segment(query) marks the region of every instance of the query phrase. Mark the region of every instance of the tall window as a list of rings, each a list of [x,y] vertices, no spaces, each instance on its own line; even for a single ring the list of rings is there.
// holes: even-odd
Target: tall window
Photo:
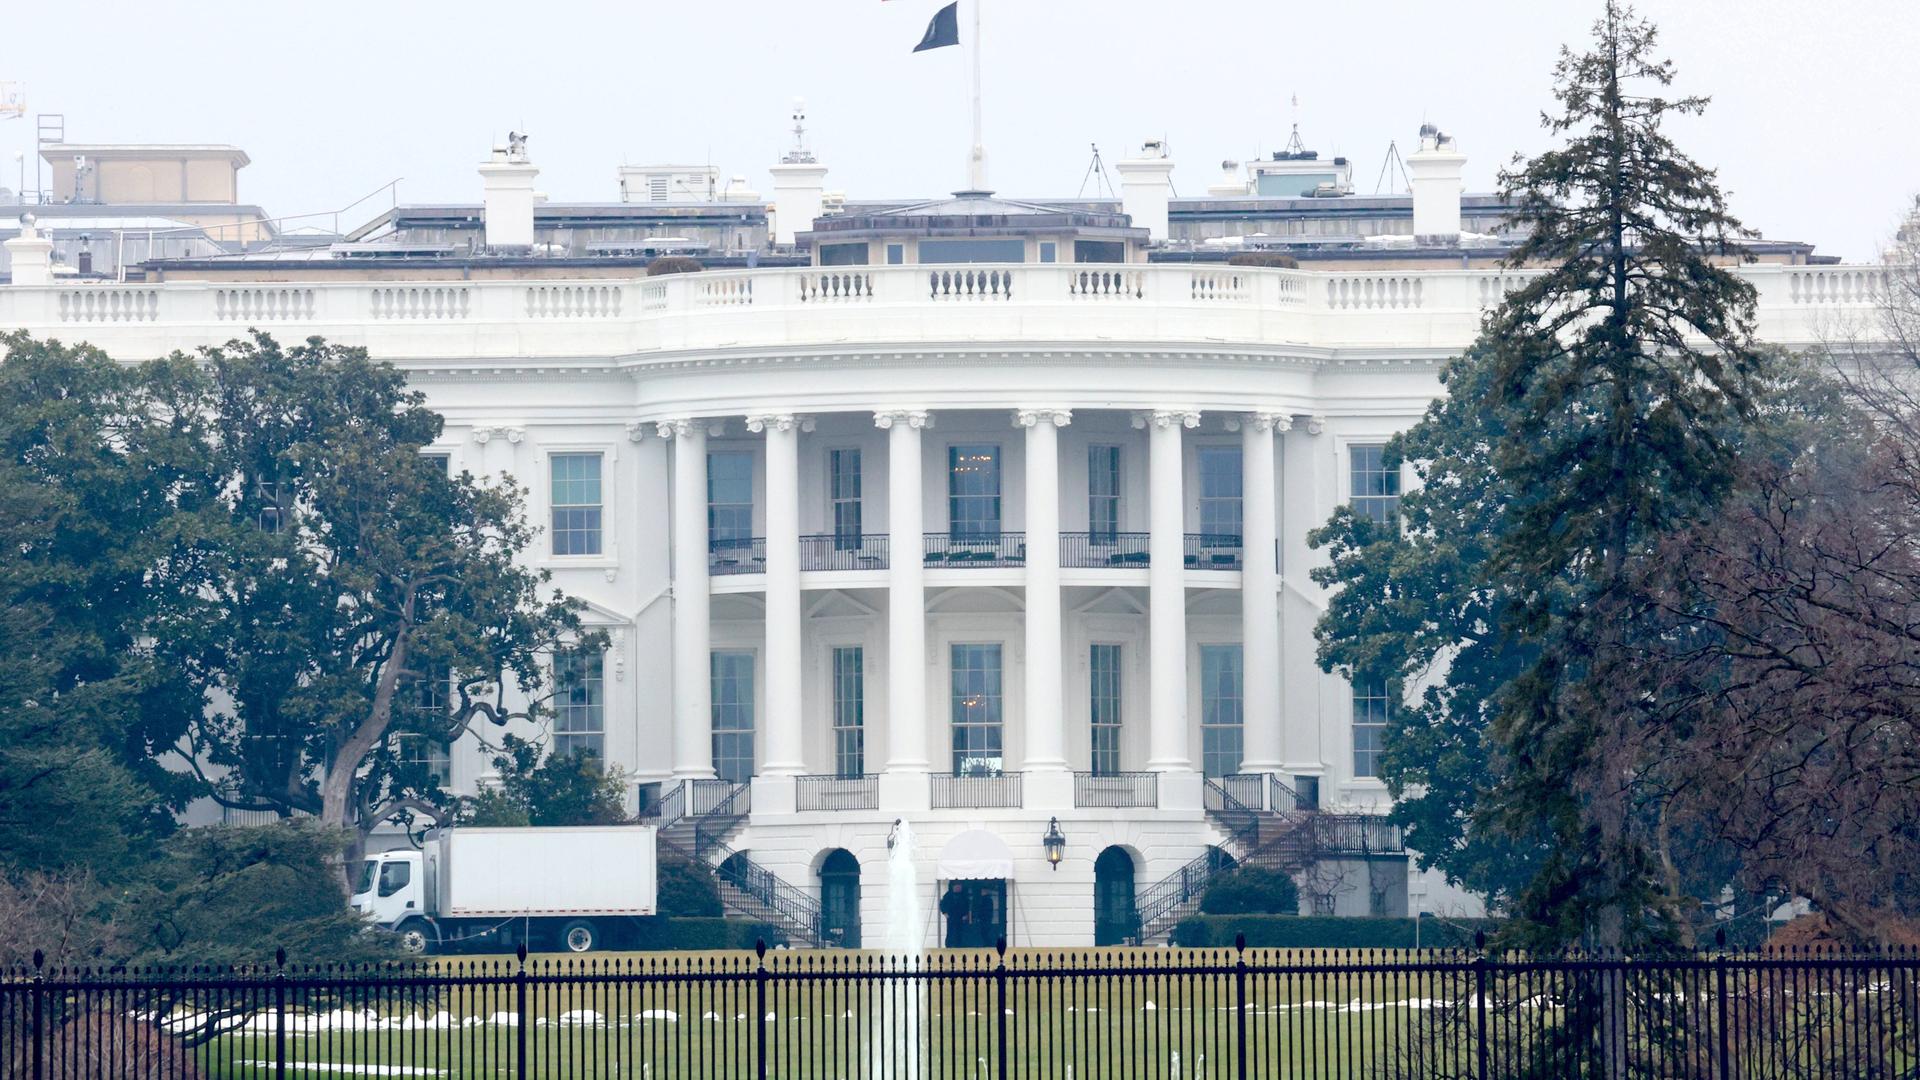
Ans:
[[[1114,543],[1120,522],[1120,446],[1097,445],[1089,447],[1089,533],[1095,543]]]
[[[1384,445],[1350,446],[1350,504],[1355,513],[1368,518],[1379,524],[1392,527],[1397,525],[1400,479],[1398,469],[1390,469],[1383,465]]]
[[[554,555],[599,555],[602,551],[602,455],[590,453],[564,453],[551,456],[552,551]]]
[[[555,712],[553,723],[553,753],[560,755],[587,752],[604,758],[604,702],[601,657],[596,653],[564,652],[554,658]]]
[[[1002,770],[1002,648],[996,644],[956,644],[951,647],[951,680],[952,772],[963,775],[998,775]]]
[[[1090,647],[1091,771],[1096,775],[1114,775],[1121,771],[1121,731],[1122,709],[1121,646],[1117,644],[1095,644]]]
[[[718,778],[738,783],[748,781],[754,773],[754,727],[755,693],[754,654],[749,651],[716,651],[711,654],[711,719],[714,769]]]
[[[257,526],[261,532],[277,535],[283,532],[288,523],[289,515],[286,497],[289,486],[281,483],[277,474],[273,476],[261,475],[256,480],[256,497],[259,507],[256,519]]]
[[[1207,776],[1227,776],[1239,773],[1243,754],[1243,710],[1242,647],[1238,644],[1201,645],[1202,768]]]
[[[1238,447],[1202,446],[1197,451],[1200,486],[1200,531],[1214,543],[1238,543],[1242,532],[1242,452]]]
[[[753,536],[752,454],[743,452],[715,452],[708,455],[709,540],[715,548],[744,545]]]
[[[837,647],[832,650],[832,709],[836,776],[851,778],[864,776],[864,695],[863,650],[859,647]]]
[[[1001,527],[1000,447],[992,445],[956,445],[949,448],[948,471],[950,533],[956,539],[998,539]]]
[[[394,738],[396,756],[402,764],[422,769],[430,778],[443,785],[448,782],[450,759],[448,741],[441,736],[447,724],[451,689],[451,672],[445,665],[432,665],[426,675],[408,679],[401,688],[396,707],[397,731]]]
[[[832,511],[834,544],[836,550],[859,550],[862,542],[862,470],[860,449],[834,449],[829,452],[830,498]]]
[[[1354,683],[1352,690],[1352,731],[1354,754],[1354,776],[1361,778],[1376,778],[1380,776],[1380,758],[1384,745],[1386,728],[1392,714],[1392,703],[1387,685],[1382,681]]]

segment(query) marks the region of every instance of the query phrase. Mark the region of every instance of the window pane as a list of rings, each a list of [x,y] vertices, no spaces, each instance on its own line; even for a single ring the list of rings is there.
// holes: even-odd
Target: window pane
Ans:
[[[1200,532],[1216,542],[1237,543],[1241,535],[1242,453],[1238,447],[1198,447],[1200,490]]]
[[[1390,469],[1383,464],[1384,445],[1350,446],[1350,504],[1355,513],[1386,526],[1397,526],[1400,481],[1398,468]]]
[[[716,545],[750,540],[753,534],[753,459],[749,452],[716,452],[708,455],[709,542]]]
[[[1025,241],[1020,239],[967,239],[963,240],[921,240],[918,245],[918,261],[923,264],[987,263],[1023,263],[1025,256]]]
[[[602,553],[602,516],[601,455],[583,454],[554,454],[550,461],[551,475],[552,541],[554,555],[597,555]]]
[[[858,647],[840,647],[833,650],[833,670],[832,674],[835,769],[838,776],[851,778],[864,775],[864,728],[863,717],[864,699],[863,650]]]
[[[754,654],[749,651],[716,651],[711,654],[711,721],[715,772],[719,778],[739,783],[750,779],[754,773],[754,719],[755,697]]]
[[[1243,738],[1242,681],[1242,650],[1239,643],[1201,646],[1201,695],[1203,750],[1203,769],[1206,775],[1218,777],[1238,773],[1241,767]]]
[[[857,449],[835,449],[829,453],[829,481],[835,548],[839,550],[858,550],[862,545],[862,493],[861,452]]]
[[[957,774],[976,775],[994,775],[1002,772],[1002,690],[1001,645],[955,645],[951,647],[952,684],[951,689],[952,771]]]
[[[864,243],[823,244],[820,249],[820,265],[832,266],[866,265],[868,261],[868,245]]]
[[[1354,754],[1354,773],[1355,777],[1376,778],[1380,776],[1380,756],[1384,746],[1386,728],[1392,714],[1392,701],[1386,683],[1374,681],[1353,684],[1352,723]]]
[[[1120,446],[1091,446],[1089,450],[1089,532],[1094,540],[1112,543],[1119,528],[1120,506]]]
[[[1121,723],[1122,713],[1121,646],[1117,644],[1097,644],[1090,647],[1091,754],[1090,767],[1094,775],[1112,775],[1121,771]]]
[[[997,539],[1001,530],[1000,470],[999,447],[994,445],[956,445],[949,448],[949,496],[950,532],[956,539]]]
[[[568,651],[555,656],[553,664],[554,687],[552,733],[553,753],[563,755],[584,751],[604,757],[604,703],[601,656]]]

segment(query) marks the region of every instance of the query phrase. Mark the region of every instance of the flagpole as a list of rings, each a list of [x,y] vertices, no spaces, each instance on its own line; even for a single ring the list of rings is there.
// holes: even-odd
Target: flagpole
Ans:
[[[985,0],[972,0],[973,19],[972,66],[972,145],[969,163],[969,189],[976,191],[987,191],[986,162],[983,138],[981,75],[982,70],[981,55],[981,9]]]

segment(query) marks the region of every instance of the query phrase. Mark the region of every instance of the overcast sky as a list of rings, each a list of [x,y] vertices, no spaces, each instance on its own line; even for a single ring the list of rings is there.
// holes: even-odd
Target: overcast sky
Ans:
[[[830,168],[827,185],[856,197],[931,197],[963,185],[967,129],[968,48],[910,53],[941,0],[631,0],[617,4],[325,0],[162,3],[16,3],[0,23],[0,80],[26,82],[29,112],[64,113],[69,141],[234,143],[251,154],[240,194],[278,216],[336,209],[399,176],[401,202],[478,201],[475,165],[511,127],[528,131],[543,190],[556,201],[612,201],[618,163],[709,162],[766,193],[766,169],[787,145],[791,99],[806,98],[813,149]],[[1180,194],[1202,194],[1221,162],[1281,148],[1296,116],[1308,147],[1352,158],[1357,191],[1373,193],[1391,139],[1407,151],[1424,119],[1455,135],[1468,157],[1467,190],[1484,192],[1512,153],[1536,151],[1557,47],[1584,39],[1598,0],[984,0],[985,125],[992,187],[1017,197],[1075,196],[1096,143],[1111,162],[1153,136],[1170,141]],[[1719,171],[1738,214],[1770,238],[1811,241],[1828,254],[1872,256],[1920,187],[1920,2],[1907,0],[1644,0],[1680,73],[1679,89],[1715,98],[1705,119],[1675,128],[1682,147]],[[32,155],[32,117],[0,121],[0,185],[14,187],[13,153]],[[962,0],[962,40],[971,42],[969,0]]]

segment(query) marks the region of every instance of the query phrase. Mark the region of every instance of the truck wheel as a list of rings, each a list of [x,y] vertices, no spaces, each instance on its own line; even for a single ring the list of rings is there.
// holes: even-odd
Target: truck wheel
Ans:
[[[576,920],[563,925],[559,936],[562,947],[567,951],[575,953],[585,953],[593,950],[599,942],[599,935],[597,929],[591,922],[584,920]]]
[[[396,930],[400,947],[408,953],[417,955],[427,953],[438,940],[437,929],[423,919],[415,918],[404,921]]]

